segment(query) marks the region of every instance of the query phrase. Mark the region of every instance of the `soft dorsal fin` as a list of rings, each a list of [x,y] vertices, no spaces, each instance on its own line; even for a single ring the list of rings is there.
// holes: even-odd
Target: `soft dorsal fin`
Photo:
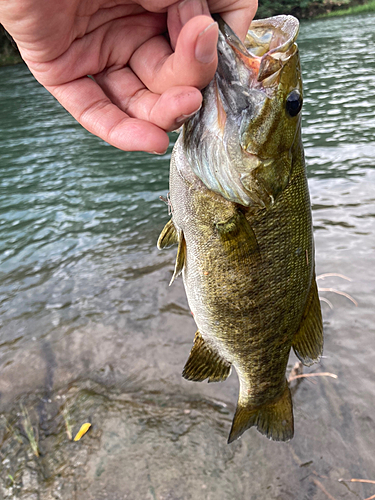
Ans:
[[[185,263],[186,253],[186,244],[183,232],[181,229],[178,233],[178,248],[175,266],[174,272],[170,282],[169,287],[173,282],[181,273],[183,269]]]
[[[318,360],[322,354],[323,346],[323,329],[320,302],[315,277],[314,276],[308,297],[306,303],[306,305],[299,329],[293,339],[292,346],[297,356],[305,366],[309,366]]]
[[[175,227],[172,219],[170,219],[163,229],[158,239],[157,246],[159,250],[170,247],[176,244],[178,244],[178,233]]]
[[[213,382],[224,381],[229,376],[231,369],[231,364],[223,359],[220,355],[213,351],[206,343],[198,331],[195,336],[194,344],[184,368],[182,375],[185,379],[192,381],[202,381],[208,378],[208,382]]]

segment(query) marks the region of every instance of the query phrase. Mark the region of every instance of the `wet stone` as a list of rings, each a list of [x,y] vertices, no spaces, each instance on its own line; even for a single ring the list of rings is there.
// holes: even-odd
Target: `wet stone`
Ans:
[[[24,491],[28,491],[37,490],[39,486],[38,481],[37,473],[36,472],[29,469],[30,468],[25,468],[25,469],[22,476],[22,488]]]
[[[88,451],[85,447],[72,455],[72,457],[71,461],[74,468],[80,467],[86,464],[88,456]]]
[[[39,493],[35,492],[31,493],[32,492],[29,492],[25,493],[21,494],[21,496],[17,497],[21,500],[40,500],[40,496]]]

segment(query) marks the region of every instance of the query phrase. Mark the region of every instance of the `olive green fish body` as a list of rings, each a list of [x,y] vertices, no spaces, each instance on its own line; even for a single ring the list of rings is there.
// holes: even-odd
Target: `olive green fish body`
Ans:
[[[283,151],[271,161],[267,158],[266,169],[258,162],[249,175],[243,175],[243,164],[239,165],[240,173],[236,187],[219,174],[212,180],[210,171],[197,174],[196,163],[192,162],[196,151],[189,150],[192,131],[187,126],[177,141],[171,158],[170,191],[171,219],[159,238],[159,249],[174,243],[179,244],[174,279],[181,271],[189,304],[198,328],[193,348],[183,372],[185,378],[198,381],[206,379],[213,381],[225,380],[234,365],[240,381],[240,393],[229,441],[236,439],[248,428],[254,425],[263,433],[274,440],[289,440],[293,435],[293,418],[291,398],[285,375],[290,350],[292,346],[306,365],[319,358],[322,347],[322,334],[320,309],[315,280],[313,239],[311,213],[300,131],[300,122],[297,122],[286,157],[291,160],[283,171]]]

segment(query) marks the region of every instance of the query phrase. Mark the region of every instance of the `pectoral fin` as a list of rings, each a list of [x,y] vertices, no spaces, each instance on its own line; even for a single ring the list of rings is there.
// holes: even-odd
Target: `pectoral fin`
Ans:
[[[294,436],[294,424],[292,402],[289,386],[286,381],[285,389],[280,398],[273,402],[259,407],[246,406],[239,401],[233,421],[232,426],[228,440],[228,444],[239,438],[246,430],[255,425],[258,430],[268,438],[277,441],[288,441]]]
[[[260,252],[255,233],[245,216],[239,209],[234,215],[227,220],[216,223],[215,227],[220,236],[222,242],[229,258],[233,255],[240,258],[249,257],[253,260],[260,259]]]
[[[182,375],[185,379],[192,381],[202,381],[208,378],[208,382],[213,382],[224,381],[229,376],[231,369],[231,364],[226,361],[218,354],[211,349],[206,343],[198,331],[195,337],[194,344],[184,368]]]
[[[314,277],[307,300],[305,309],[299,329],[293,340],[292,346],[297,356],[305,366],[309,366],[318,360],[322,354],[323,346],[323,330],[321,310],[319,297],[316,282]]]
[[[178,234],[172,219],[170,219],[163,229],[158,239],[157,246],[159,250],[178,244]]]
[[[181,273],[183,269],[185,261],[186,255],[186,244],[183,232],[180,230],[178,234],[178,248],[175,266],[174,272],[170,282],[169,287],[173,282]]]

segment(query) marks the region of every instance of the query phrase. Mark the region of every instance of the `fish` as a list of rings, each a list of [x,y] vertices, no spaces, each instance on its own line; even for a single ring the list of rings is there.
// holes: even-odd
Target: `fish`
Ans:
[[[218,65],[213,81],[203,90],[203,102],[200,111],[185,123],[172,152],[170,167],[169,209],[171,218],[160,234],[157,245],[160,250],[178,244],[176,261],[171,283],[182,273],[187,300],[198,328],[191,351],[182,374],[187,381],[225,381],[234,366],[239,380],[239,394],[228,443],[235,441],[252,426],[268,438],[277,441],[288,441],[295,435],[292,399],[286,376],[287,363],[292,348],[302,363],[309,366],[321,358],[323,346],[322,316],[316,281],[312,218],[301,133],[301,114],[303,94],[299,53],[296,41],[299,29],[298,19],[282,15],[252,22],[243,43],[219,16]]]

